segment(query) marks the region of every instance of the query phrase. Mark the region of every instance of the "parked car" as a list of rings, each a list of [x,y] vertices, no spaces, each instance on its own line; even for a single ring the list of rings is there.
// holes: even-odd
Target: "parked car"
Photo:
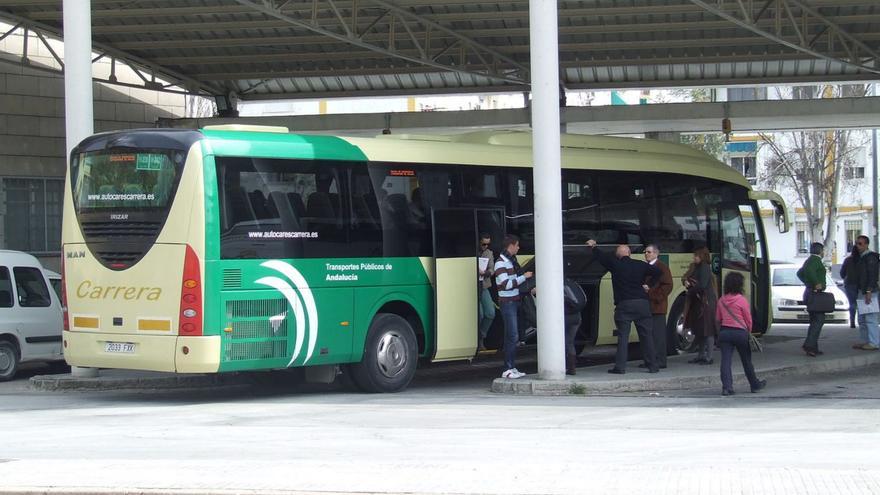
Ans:
[[[0,250],[0,381],[5,381],[13,378],[22,362],[52,362],[63,361],[62,346],[62,312],[59,294],[54,288],[53,277],[60,286],[60,276],[56,273],[44,270],[39,261],[32,255],[17,251]]]
[[[837,287],[843,289],[844,279],[840,275],[840,271],[842,264],[832,264],[830,268],[830,274],[835,283]]]
[[[772,284],[771,293],[773,312],[773,322],[778,323],[808,323],[809,317],[803,300],[804,286],[796,274],[801,265],[789,263],[771,263],[771,276]],[[835,300],[835,312],[826,315],[826,323],[847,323],[849,317],[848,312],[849,304],[844,292],[837,286],[829,273],[826,280],[827,291],[833,293]]]

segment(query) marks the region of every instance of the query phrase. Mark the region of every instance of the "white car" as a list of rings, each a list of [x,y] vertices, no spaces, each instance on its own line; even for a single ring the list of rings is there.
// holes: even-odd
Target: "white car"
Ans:
[[[11,380],[15,375],[20,363],[33,362],[63,362],[62,345],[62,311],[58,289],[60,278],[58,274],[44,269],[34,256],[19,251],[0,250],[0,381]]]
[[[803,302],[804,285],[797,277],[796,273],[802,265],[786,263],[771,263],[773,323],[809,323],[809,315]],[[845,294],[833,281],[830,273],[827,273],[826,290],[834,295],[835,301],[835,312],[826,315],[825,323],[845,323],[849,321],[849,304]]]

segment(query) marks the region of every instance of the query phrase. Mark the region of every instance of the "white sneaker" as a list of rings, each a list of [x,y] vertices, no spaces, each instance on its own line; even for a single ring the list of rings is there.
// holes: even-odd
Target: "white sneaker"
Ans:
[[[519,371],[514,368],[512,368],[503,372],[501,376],[502,378],[515,379],[522,377],[524,374],[519,372]]]

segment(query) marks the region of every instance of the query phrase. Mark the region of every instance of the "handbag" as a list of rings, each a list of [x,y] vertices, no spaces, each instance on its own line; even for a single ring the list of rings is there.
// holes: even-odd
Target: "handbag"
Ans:
[[[823,291],[817,292],[809,292],[809,296],[806,302],[806,308],[808,312],[813,313],[813,312],[820,313],[830,313],[834,312],[835,300],[833,293]]]

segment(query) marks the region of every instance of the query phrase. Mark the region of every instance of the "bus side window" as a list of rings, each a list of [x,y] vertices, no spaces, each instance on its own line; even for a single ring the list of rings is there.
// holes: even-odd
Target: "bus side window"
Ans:
[[[597,225],[598,204],[594,184],[594,173],[586,170],[562,170],[562,199],[563,243],[567,245],[583,245],[589,238],[599,240],[596,233]]]
[[[630,172],[617,173],[611,172],[599,174],[599,218],[602,228],[616,231],[616,238],[612,243],[626,243],[631,245],[635,250],[639,250],[645,242],[643,229],[649,233],[654,224],[655,207],[654,189],[646,174]]]
[[[507,176],[507,203],[506,207],[507,223],[507,232],[519,236],[521,252],[530,254],[534,252],[534,227],[533,194],[532,182],[533,178],[531,169],[514,169]]]

